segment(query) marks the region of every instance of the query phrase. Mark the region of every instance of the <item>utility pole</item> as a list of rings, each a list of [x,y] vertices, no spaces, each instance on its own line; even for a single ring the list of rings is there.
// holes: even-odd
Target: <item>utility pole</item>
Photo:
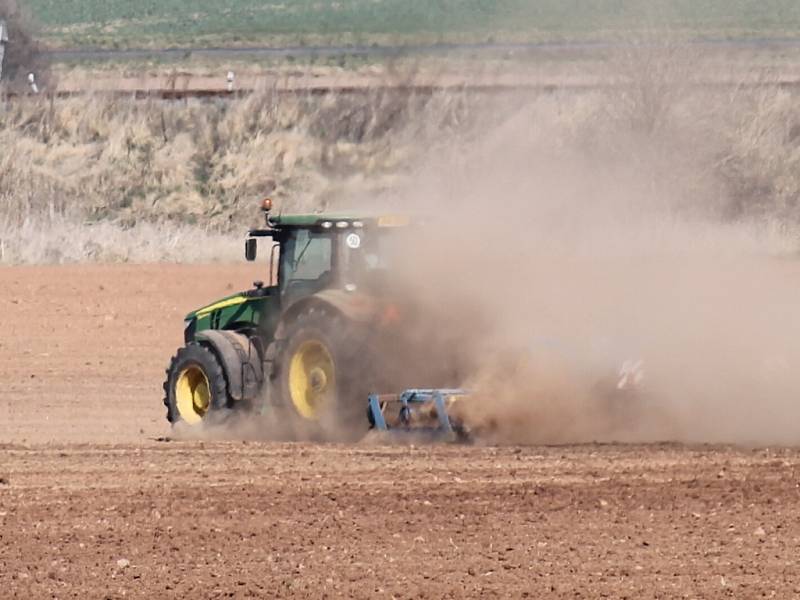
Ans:
[[[0,19],[0,80],[2,80],[3,66],[4,57],[5,53],[5,49],[8,42],[8,35],[6,22],[2,19]]]

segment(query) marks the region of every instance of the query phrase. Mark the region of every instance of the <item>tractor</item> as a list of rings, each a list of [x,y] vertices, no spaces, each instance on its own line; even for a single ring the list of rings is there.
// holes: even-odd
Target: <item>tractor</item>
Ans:
[[[185,318],[184,344],[171,360],[164,387],[168,421],[191,427],[220,424],[236,413],[278,413],[281,421],[303,427],[306,434],[351,439],[368,429],[367,401],[371,393],[409,385],[402,377],[410,372],[407,364],[400,365],[400,355],[413,356],[425,363],[418,349],[403,354],[403,333],[408,327],[408,307],[400,305],[386,293],[390,266],[388,246],[397,231],[408,227],[410,218],[396,215],[312,214],[272,215],[272,203],[268,198],[262,205],[267,227],[250,231],[245,242],[245,259],[255,261],[260,247],[268,244],[268,282],[256,281],[251,289],[219,300],[189,313]],[[430,380],[434,387],[451,382]]]
[[[473,333],[489,329],[482,312],[453,311],[424,309],[419,296],[437,296],[428,289],[436,284],[403,278],[400,257],[409,246],[408,232],[421,230],[425,225],[400,215],[328,214],[273,215],[271,199],[261,203],[267,226],[249,231],[245,244],[245,258],[253,262],[260,246],[268,242],[267,283],[255,281],[252,288],[201,307],[185,316],[184,344],[172,358],[164,385],[167,418],[173,425],[190,428],[216,426],[242,414],[273,416],[273,421],[291,438],[351,441],[362,437],[370,429],[429,433],[462,439],[471,435],[463,410],[468,392],[459,388],[477,369],[481,353],[469,345],[482,339]],[[629,416],[636,412],[643,370],[641,361],[616,362],[613,350],[599,352],[608,375],[598,382],[596,395],[608,414]],[[530,343],[552,355],[561,346],[555,341],[534,338]],[[564,362],[576,363],[587,350],[565,351]],[[415,260],[426,260],[415,247]],[[517,358],[524,362],[527,353],[520,351]]]

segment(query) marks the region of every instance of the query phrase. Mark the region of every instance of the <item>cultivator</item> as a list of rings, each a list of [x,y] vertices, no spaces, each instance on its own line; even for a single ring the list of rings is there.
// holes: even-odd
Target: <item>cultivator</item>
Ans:
[[[409,389],[397,395],[383,395],[373,394],[369,396],[368,415],[371,428],[378,432],[384,432],[398,437],[409,436],[450,441],[465,441],[469,439],[470,433],[461,413],[457,408],[468,394],[464,389]]]

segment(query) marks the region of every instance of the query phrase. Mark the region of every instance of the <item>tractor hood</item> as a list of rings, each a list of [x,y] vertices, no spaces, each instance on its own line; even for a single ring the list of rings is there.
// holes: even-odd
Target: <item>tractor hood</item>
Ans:
[[[274,313],[267,306],[274,297],[270,295],[270,291],[262,287],[257,288],[225,297],[187,314],[185,318],[186,323],[184,337],[187,343],[193,340],[196,333],[209,329],[225,329],[238,330],[255,328],[260,325],[264,316]]]
[[[189,313],[185,316],[184,320],[188,321],[206,316],[215,311],[227,308],[238,306],[249,301],[258,299],[249,296],[245,293],[237,293],[223,298]]]

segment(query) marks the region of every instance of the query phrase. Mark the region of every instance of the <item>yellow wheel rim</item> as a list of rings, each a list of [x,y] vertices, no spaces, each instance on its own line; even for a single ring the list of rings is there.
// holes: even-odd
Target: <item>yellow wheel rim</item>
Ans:
[[[203,370],[197,366],[192,366],[182,370],[177,379],[175,393],[177,410],[181,418],[190,425],[200,423],[208,411],[211,396],[209,382]]]
[[[310,420],[317,420],[335,389],[335,369],[333,359],[324,344],[318,341],[308,341],[301,344],[291,357],[289,365],[289,391],[293,405],[301,416]]]

